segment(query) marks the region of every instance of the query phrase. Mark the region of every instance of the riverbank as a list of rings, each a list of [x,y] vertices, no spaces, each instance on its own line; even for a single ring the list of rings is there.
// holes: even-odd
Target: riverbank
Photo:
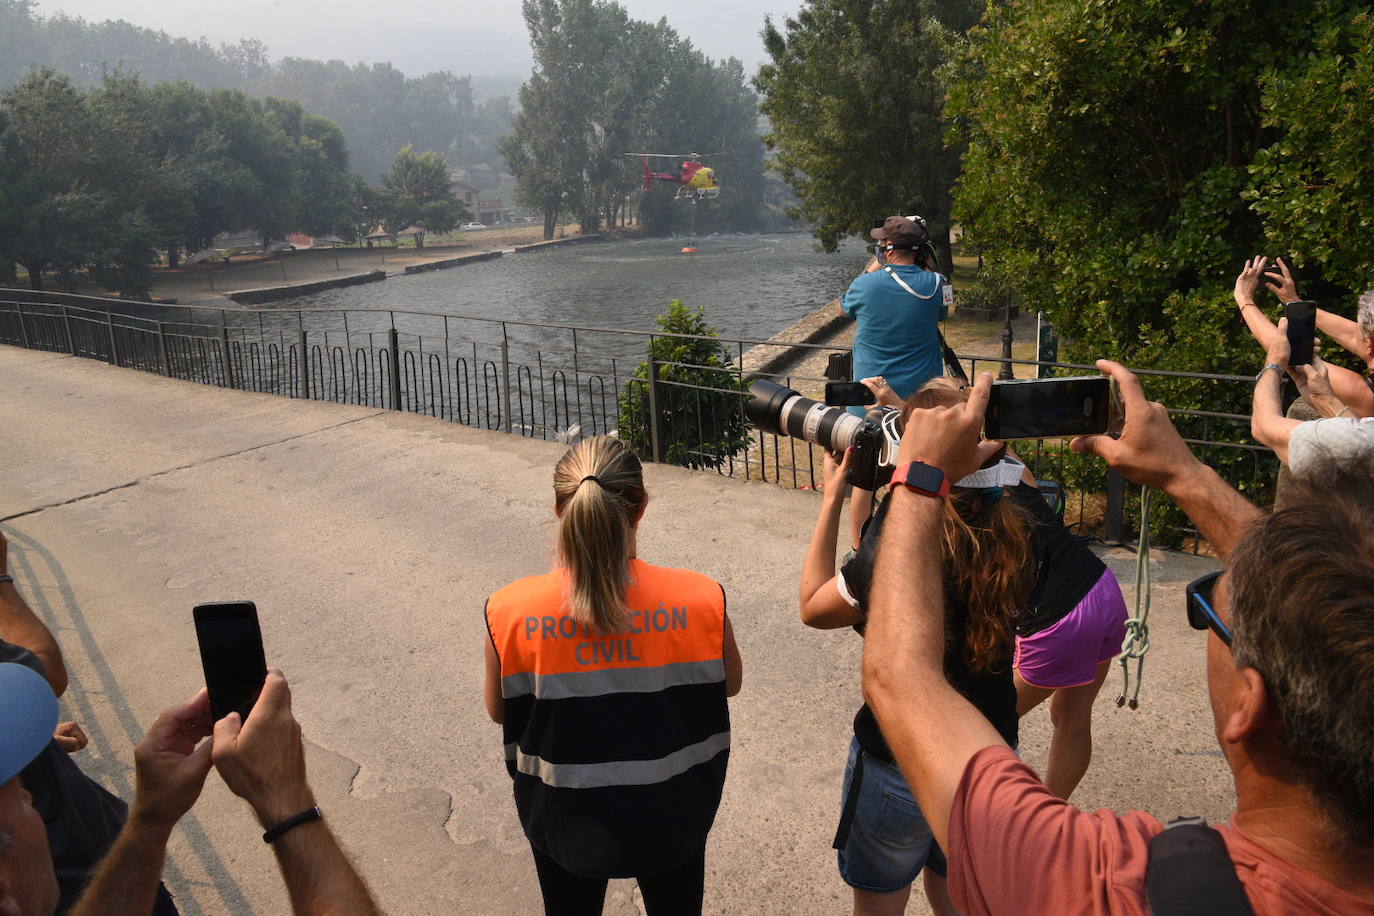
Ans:
[[[234,294],[248,293],[254,302],[306,294],[320,289],[361,281],[349,279],[383,272],[385,279],[432,268],[440,262],[465,260],[472,255],[496,256],[500,253],[542,241],[542,226],[530,224],[449,234],[432,240],[424,248],[381,246],[354,248],[316,249],[284,252],[268,257],[244,255],[176,268],[157,267],[152,270],[151,292],[153,300],[199,305],[234,307],[249,300]],[[84,278],[75,291],[84,295],[105,296],[109,293]],[[261,290],[286,290],[291,290],[261,297]]]

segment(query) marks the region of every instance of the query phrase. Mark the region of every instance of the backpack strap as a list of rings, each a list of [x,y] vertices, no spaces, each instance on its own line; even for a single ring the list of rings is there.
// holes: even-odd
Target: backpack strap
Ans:
[[[1253,916],[1254,911],[1236,872],[1221,834],[1200,818],[1180,818],[1172,822],[1150,841],[1145,884],[1149,909],[1153,916],[1178,916],[1182,914],[1202,914],[1206,916]]]

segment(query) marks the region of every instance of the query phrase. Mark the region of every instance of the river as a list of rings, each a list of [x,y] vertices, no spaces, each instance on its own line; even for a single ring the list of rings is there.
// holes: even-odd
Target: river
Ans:
[[[404,309],[473,317],[650,331],[674,297],[692,307],[703,306],[708,321],[723,337],[765,339],[842,293],[867,260],[866,248],[853,241],[834,254],[816,253],[810,235],[803,233],[725,235],[700,237],[696,254],[682,254],[683,239],[639,239],[565,246],[442,270],[392,278],[383,283],[337,289],[275,303],[276,308]]]

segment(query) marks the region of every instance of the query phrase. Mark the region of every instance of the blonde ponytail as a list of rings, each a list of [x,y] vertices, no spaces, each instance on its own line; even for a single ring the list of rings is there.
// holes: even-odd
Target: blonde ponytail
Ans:
[[[647,500],[639,458],[617,439],[601,436],[579,442],[561,458],[554,470],[555,507],[559,515],[558,558],[569,574],[568,608],[577,622],[604,634],[623,632],[627,626],[626,592],[630,584],[630,569],[634,527]]]

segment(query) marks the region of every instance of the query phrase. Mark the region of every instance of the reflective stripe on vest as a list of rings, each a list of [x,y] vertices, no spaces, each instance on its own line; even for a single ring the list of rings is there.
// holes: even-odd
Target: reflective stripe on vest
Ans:
[[[507,760],[512,761],[519,772],[535,777],[550,787],[581,789],[650,785],[663,782],[709,760],[730,747],[730,732],[722,732],[657,759],[616,761],[595,763],[554,763],[520,752],[516,743],[506,745]]]
[[[542,674],[522,672],[502,677],[502,697],[508,699],[533,694],[536,699],[559,699],[573,697],[592,697],[615,693],[649,693],[681,685],[713,683],[724,680],[725,674],[723,658],[697,662],[681,662],[646,668],[612,668],[577,672]]]

